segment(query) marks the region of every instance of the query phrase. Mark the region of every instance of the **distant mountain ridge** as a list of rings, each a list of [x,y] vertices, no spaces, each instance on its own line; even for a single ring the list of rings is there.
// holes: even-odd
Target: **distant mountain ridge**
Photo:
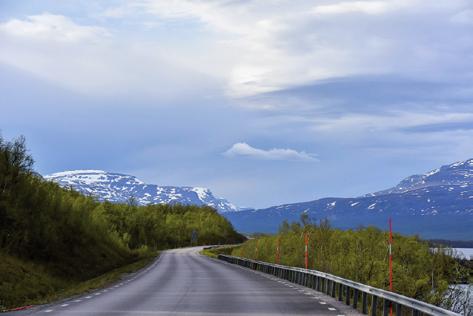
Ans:
[[[459,186],[465,188],[470,187],[473,183],[473,159],[469,159],[469,160],[458,162],[448,165],[446,165],[422,175],[414,175],[404,179],[396,186],[390,189],[377,192],[367,195],[381,195],[395,193],[403,193],[417,189],[435,186],[444,185]]]
[[[283,220],[293,221],[298,219],[302,213],[307,213],[311,218],[318,219],[328,218],[334,226],[347,229],[362,226],[374,225],[385,229],[387,218],[391,216],[395,220],[397,231],[412,234],[418,234],[427,238],[437,238],[469,240],[473,240],[473,158],[465,161],[450,164],[421,175],[414,175],[406,178],[393,188],[353,198],[325,198],[306,202],[286,204],[258,210],[243,211],[236,214],[226,215],[240,231],[249,232],[257,231],[264,232],[275,232]]]
[[[209,189],[201,187],[192,187],[160,186],[152,184],[147,184],[133,176],[124,174],[107,172],[100,170],[77,170],[73,171],[66,171],[44,176],[45,179],[56,182],[63,187],[71,187],[75,190],[87,195],[91,195],[102,201],[106,200],[111,202],[120,203],[126,203],[130,198],[134,198],[139,205],[156,204],[174,204],[178,203],[188,205],[207,205],[216,209],[221,213],[238,211],[237,207],[224,199],[215,197]]]

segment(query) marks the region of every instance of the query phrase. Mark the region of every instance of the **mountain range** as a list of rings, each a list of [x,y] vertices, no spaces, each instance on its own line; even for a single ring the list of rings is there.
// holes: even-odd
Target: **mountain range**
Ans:
[[[227,214],[226,216],[238,230],[245,232],[276,232],[282,220],[297,221],[304,212],[313,220],[328,219],[333,226],[345,229],[373,225],[386,230],[388,218],[392,216],[395,230],[402,233],[411,234],[417,234],[425,238],[437,238],[467,240],[473,240],[473,159],[446,165],[424,174],[407,177],[394,187],[389,189],[353,198],[324,198],[306,202],[287,204],[256,210],[245,210],[236,214]]]
[[[209,189],[201,187],[192,187],[160,186],[152,184],[147,184],[133,176],[123,174],[106,172],[101,170],[77,170],[73,171],[66,171],[44,176],[45,179],[56,182],[62,187],[71,188],[84,194],[93,196],[102,201],[106,200],[111,202],[122,203],[127,203],[132,197],[138,205],[157,204],[165,204],[206,205],[210,206],[216,209],[221,213],[238,211],[237,207],[224,199],[215,197]]]
[[[255,232],[271,233],[277,231],[282,221],[298,221],[304,212],[314,221],[328,219],[333,226],[344,229],[352,229],[357,227],[373,225],[386,230],[388,218],[392,217],[395,231],[407,234],[417,234],[424,238],[441,239],[473,240],[473,159],[444,166],[426,173],[407,177],[397,185],[389,189],[367,194],[359,197],[347,198],[328,197],[305,202],[287,204],[261,209],[240,209],[224,199],[215,197],[210,190],[200,187],[185,187],[161,186],[144,183],[133,176],[96,170],[83,170],[59,172],[44,177],[65,187],[70,187],[82,193],[113,202],[126,202],[132,197],[141,205],[156,203],[172,203],[208,205],[216,209],[231,221],[237,230],[248,233]]]

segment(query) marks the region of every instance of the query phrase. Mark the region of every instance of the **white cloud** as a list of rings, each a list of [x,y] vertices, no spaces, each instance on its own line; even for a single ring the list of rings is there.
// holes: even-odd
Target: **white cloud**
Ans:
[[[103,28],[95,26],[78,25],[68,18],[64,16],[46,13],[45,14],[29,16],[25,20],[13,19],[6,22],[0,25],[0,31],[9,35],[36,40],[51,40],[63,42],[74,42],[96,40],[108,36],[109,34],[107,30]]]
[[[380,14],[386,12],[393,7],[390,2],[382,1],[348,1],[332,4],[327,4],[315,6],[313,10],[313,13],[318,15],[331,14],[356,13],[375,14]]]
[[[178,0],[167,1],[139,0],[108,8],[97,18],[85,17],[90,21],[95,21],[100,25],[82,25],[65,16],[48,14],[31,16],[21,20],[17,18],[0,24],[0,39],[2,43],[0,61],[17,66],[82,91],[113,90],[141,94],[140,86],[147,87],[157,74],[161,82],[171,82],[188,87],[203,80],[182,80],[199,74],[216,79],[218,87],[232,97],[247,96],[288,88],[334,77],[379,74],[392,74],[421,78],[448,80],[452,77],[463,76],[465,81],[473,76],[473,63],[468,57],[472,49],[470,16],[473,9],[469,0],[432,1],[428,0],[369,0],[329,2],[321,0],[313,1],[200,1]],[[54,44],[77,44],[68,51]],[[178,89],[166,88],[161,90],[182,95]],[[54,67],[67,70],[69,77],[58,71]],[[73,67],[78,58],[81,63],[92,64]],[[86,82],[82,75],[86,69],[90,81]],[[11,37],[22,41],[5,40],[2,35]],[[175,78],[178,73],[179,80],[169,80],[169,75]],[[145,64],[147,69],[134,70]],[[167,74],[161,81],[161,73]]]
[[[12,19],[0,24],[0,62],[26,71],[72,91],[87,95],[115,97],[122,96],[132,96],[137,99],[146,98],[174,99],[178,97],[190,97],[196,94],[213,92],[214,79],[180,62],[175,53],[170,54],[168,48],[161,43],[129,40],[120,38],[116,33],[103,27],[79,24],[65,16],[45,13],[40,15],[28,16],[24,20]]]
[[[314,154],[309,154],[303,151],[299,152],[295,150],[291,149],[274,148],[272,149],[266,150],[253,147],[243,142],[239,142],[241,143],[236,143],[229,149],[224,153],[225,156],[230,157],[237,157],[239,156],[251,158],[267,160],[278,160],[301,161],[318,161]]]
[[[402,0],[344,1],[333,3],[325,1],[279,1],[275,4],[264,1],[193,1],[185,0],[159,1],[143,0],[136,7],[162,20],[199,22],[209,34],[217,38],[216,46],[218,54],[211,55],[217,59],[227,55],[227,64],[220,68],[226,80],[227,92],[233,96],[247,96],[309,83],[316,80],[362,74],[396,74],[434,78],[443,78],[450,75],[458,75],[456,68],[459,62],[458,55],[469,55],[471,44],[467,39],[471,30],[452,28],[451,17],[470,6],[467,0],[434,1],[424,0]]]
[[[472,25],[473,23],[473,7],[472,9],[468,9],[460,12],[454,15],[451,20],[455,23],[466,24],[468,24]]]

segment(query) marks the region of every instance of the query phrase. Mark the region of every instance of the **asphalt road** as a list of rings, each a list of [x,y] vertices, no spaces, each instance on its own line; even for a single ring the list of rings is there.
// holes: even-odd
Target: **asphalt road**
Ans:
[[[29,311],[9,313],[5,315],[117,315],[279,315],[328,315],[332,316],[347,315],[359,315],[357,312],[327,296],[309,289],[301,287],[267,275],[199,255],[198,251],[202,248],[187,248],[163,252],[159,259],[145,269],[105,289],[56,303],[37,307]]]

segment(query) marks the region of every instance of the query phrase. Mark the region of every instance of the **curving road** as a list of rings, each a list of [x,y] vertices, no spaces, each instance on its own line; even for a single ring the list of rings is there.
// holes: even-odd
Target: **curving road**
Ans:
[[[215,260],[199,255],[198,251],[202,248],[186,248],[163,252],[159,259],[145,269],[105,289],[53,304],[41,306],[25,312],[7,313],[13,315],[118,315],[285,315],[359,315],[357,312],[327,296],[267,275]]]

